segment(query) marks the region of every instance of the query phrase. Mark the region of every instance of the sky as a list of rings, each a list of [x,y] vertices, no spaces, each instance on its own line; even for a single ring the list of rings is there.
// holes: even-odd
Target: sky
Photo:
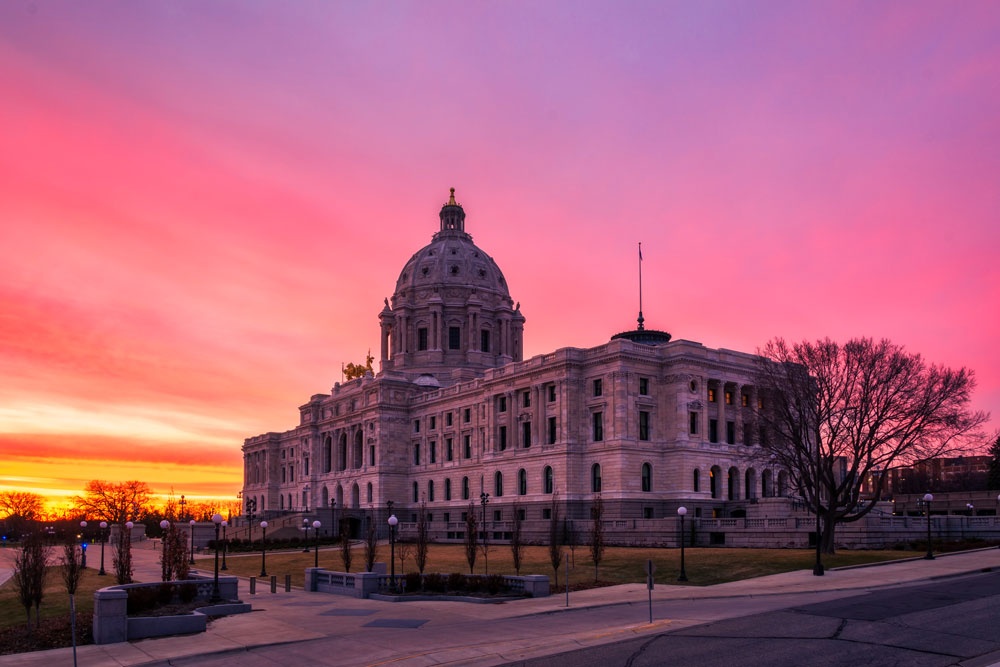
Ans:
[[[466,231],[498,262],[525,317],[524,356],[599,344],[634,326],[638,308],[637,244],[641,242],[645,325],[714,347],[753,352],[775,336],[793,340],[884,336],[935,363],[974,369],[978,383],[972,407],[1000,415],[1000,2],[738,2],[448,1],[341,2],[8,0],[0,7],[0,487],[58,498],[78,494],[89,479],[146,480],[156,492],[232,498],[241,487],[243,438],[296,426],[299,406],[341,379],[341,366],[379,351],[378,315],[408,257],[430,241],[451,186],[467,214]]]

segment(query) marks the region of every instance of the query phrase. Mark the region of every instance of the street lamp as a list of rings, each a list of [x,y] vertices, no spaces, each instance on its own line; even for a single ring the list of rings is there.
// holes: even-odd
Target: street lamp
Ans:
[[[101,521],[99,525],[101,529],[101,562],[100,569],[98,574],[102,576],[106,575],[104,564],[104,554],[105,544],[107,540],[107,527],[108,525],[106,521]]]
[[[682,506],[677,508],[677,513],[680,518],[680,546],[681,550],[680,573],[676,581],[686,582],[688,579],[686,575],[685,562],[685,553],[684,549],[685,545],[685,538],[684,521],[687,511],[686,507]]]
[[[319,536],[319,529],[321,526],[321,522],[318,520],[313,520],[312,526],[314,530],[315,540],[315,548],[314,567],[318,569],[318,558]]]
[[[928,560],[932,560],[935,558],[932,552],[930,517],[930,511],[931,503],[933,500],[933,496],[931,493],[927,493],[922,497],[925,505],[925,515],[927,526],[927,552],[923,559]]]
[[[81,568],[86,569],[86,552],[87,546],[85,534],[85,530],[87,526],[87,520],[80,520],[81,534]]]
[[[166,533],[171,523],[165,519],[159,523],[160,529],[165,532],[161,540],[161,577],[164,582],[168,581],[168,569],[170,566],[170,560],[168,552],[169,542],[168,542]]]
[[[180,519],[183,520],[184,514],[184,510],[186,503],[185,496],[182,494],[180,497],[179,506],[180,504]]]
[[[266,529],[268,526],[268,521],[261,521],[260,525],[262,529],[262,566],[260,576],[262,578],[267,576],[266,567]]]
[[[246,503],[246,507],[248,515],[250,536],[250,541],[253,542],[253,526],[257,504],[256,498],[250,497]]]
[[[397,517],[393,514],[388,518],[388,522],[390,529],[391,561],[391,589],[394,593],[396,591],[395,570],[395,558],[394,553],[396,529],[398,522]]]
[[[190,557],[189,564],[193,565],[195,564],[194,555],[194,529],[196,522],[193,518],[189,521],[190,531]]]
[[[212,521],[215,525],[215,552],[214,575],[212,602],[219,602],[221,598],[219,586],[219,544],[220,526],[223,520],[221,514],[217,513],[212,516]]]
[[[226,530],[228,526],[228,520],[223,520],[221,524],[222,529],[223,541],[222,563],[221,570],[227,570],[226,556],[228,549],[228,541],[226,535]]]
[[[305,547],[302,552],[307,554],[309,552],[308,541],[308,532],[311,527],[309,520],[305,517],[303,520],[303,528],[305,535]]]

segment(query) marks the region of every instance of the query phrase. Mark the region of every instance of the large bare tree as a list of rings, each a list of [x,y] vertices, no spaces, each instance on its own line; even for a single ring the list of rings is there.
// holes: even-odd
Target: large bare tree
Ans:
[[[0,517],[8,519],[9,531],[15,538],[30,530],[32,522],[41,519],[44,504],[42,496],[31,492],[11,491],[1,491],[0,496]]]
[[[151,500],[152,491],[146,482],[132,480],[118,483],[101,480],[92,480],[87,483],[82,496],[73,497],[74,508],[87,517],[102,519],[112,523],[122,524],[128,520],[133,520],[147,511]]]
[[[853,339],[842,345],[828,339],[790,344],[777,337],[761,350],[756,381],[759,393],[760,451],[772,462],[788,472],[792,484],[822,521],[818,548],[833,554],[835,526],[860,519],[871,511],[882,494],[888,469],[960,452],[989,416],[968,406],[975,383],[973,371],[963,368],[955,370],[925,362],[923,358],[887,340]],[[862,496],[861,480],[870,480],[875,487]]]

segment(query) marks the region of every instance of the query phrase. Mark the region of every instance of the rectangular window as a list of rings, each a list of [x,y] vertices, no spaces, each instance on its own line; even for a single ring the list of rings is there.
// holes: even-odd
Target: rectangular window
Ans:
[[[453,442],[452,438],[447,438],[445,442],[446,444],[445,449],[446,447],[446,461],[453,461]]]
[[[418,351],[426,351],[428,348],[428,330],[426,327],[418,328]]]
[[[713,443],[718,443],[718,419],[709,419],[709,441]]]
[[[548,417],[547,423],[548,427],[548,441],[547,439],[548,444],[553,444],[556,442],[557,430],[557,424],[556,417]]]
[[[463,421],[468,424],[471,420],[471,409],[469,408],[465,408],[463,412]]]
[[[480,341],[480,351],[484,353],[490,353],[490,331],[485,329],[481,330]]]
[[[653,519],[653,508],[651,507],[644,507],[643,510],[643,518],[646,519]]]
[[[639,395],[649,395],[649,378],[639,377]]]
[[[603,441],[603,412],[594,412],[592,418],[592,433],[594,441]]]
[[[453,350],[457,350],[461,349],[461,331],[459,327],[449,327],[449,349]]]
[[[436,455],[437,451],[436,450],[436,441],[431,441],[429,444],[429,455],[430,463],[436,463],[437,456]]]
[[[749,395],[745,393],[744,392],[741,396],[741,403],[742,407],[748,407],[749,405]]]
[[[698,434],[698,423],[699,421],[697,412],[689,412],[689,433],[693,435]]]
[[[375,460],[375,446],[370,444],[369,451],[370,456],[369,465],[374,466],[376,465]]]
[[[724,400],[726,405],[732,405],[733,399],[733,395],[731,391],[725,391],[724,394]]]
[[[501,521],[502,519],[502,510],[494,510],[493,516],[493,520],[497,522]]]
[[[547,387],[548,402],[554,402],[556,399],[556,389],[555,385],[551,384]]]
[[[471,435],[467,434],[463,436],[463,457],[467,459],[471,459]]]
[[[650,439],[649,430],[649,421],[650,413],[647,411],[639,411],[639,439],[643,441],[647,441]]]
[[[708,392],[708,402],[715,402],[716,400],[716,396],[715,389],[709,387]]]
[[[506,412],[507,406],[506,396],[499,396],[497,400],[497,412]]]
[[[551,520],[552,516],[552,513],[550,508],[544,508],[542,511],[542,518],[544,519]]]
[[[753,444],[753,431],[750,424],[744,423],[743,428],[743,444],[748,446]]]
[[[593,396],[597,397],[603,395],[603,386],[602,379],[598,378],[593,381]]]
[[[522,425],[522,446],[525,448],[529,448],[531,445],[531,421],[525,421]]]
[[[414,428],[413,429],[414,433],[419,433],[420,431],[420,420],[419,419],[415,420],[414,420],[413,424]]]
[[[522,399],[523,403],[523,407],[528,408],[531,404],[530,389],[523,392],[523,397]]]
[[[445,420],[446,426],[451,426],[453,423],[453,413],[449,412],[445,414]]]
[[[429,429],[432,430],[436,429],[436,416],[431,416],[429,419]]]
[[[726,421],[726,442],[731,445],[735,444],[736,430],[736,426],[734,421]]]
[[[507,426],[500,426],[499,429],[498,440],[499,438],[499,447],[500,451],[506,450],[507,444]]]
[[[309,459],[305,458],[303,462],[303,474],[305,475],[309,475]]]
[[[420,445],[415,443],[413,451],[413,459],[414,465],[420,465]]]

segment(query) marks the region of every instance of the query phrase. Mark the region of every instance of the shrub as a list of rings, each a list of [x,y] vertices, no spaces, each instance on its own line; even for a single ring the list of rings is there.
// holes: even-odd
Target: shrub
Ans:
[[[446,584],[446,579],[441,574],[435,573],[430,573],[424,576],[424,586],[426,590],[437,593],[444,592]]]
[[[485,577],[485,586],[486,592],[492,595],[498,594],[506,588],[504,581],[503,576],[498,574],[490,574]]]
[[[466,582],[467,590],[472,593],[478,592],[482,589],[483,581],[481,576],[474,575],[467,577]]]
[[[409,572],[404,576],[405,586],[405,591],[413,593],[422,589],[422,576],[417,572]]]
[[[162,582],[157,590],[157,602],[161,605],[167,605],[172,602],[174,594],[174,589],[173,585],[167,582]]]
[[[466,588],[466,578],[464,574],[460,573],[451,573],[448,578],[448,582],[447,586],[449,590],[458,591],[464,591]]]
[[[192,583],[184,583],[179,585],[179,589],[178,592],[180,600],[184,603],[189,603],[197,597],[198,590],[196,584]]]
[[[139,587],[135,588],[127,589],[127,615],[137,615],[156,606],[158,590],[151,587]]]

